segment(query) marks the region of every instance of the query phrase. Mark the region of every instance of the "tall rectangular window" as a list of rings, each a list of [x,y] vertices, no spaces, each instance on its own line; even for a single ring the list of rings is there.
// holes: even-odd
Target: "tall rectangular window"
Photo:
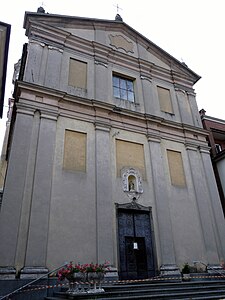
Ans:
[[[161,112],[162,111],[169,113],[173,113],[173,111],[171,99],[170,90],[159,86],[157,86],[158,95]]]
[[[181,187],[185,187],[186,185],[185,175],[183,165],[182,157],[181,152],[171,150],[167,150],[167,156],[168,160],[169,168],[171,183],[173,185]]]
[[[86,172],[86,134],[84,133],[68,130],[65,131],[64,150],[64,154],[63,167],[65,170],[76,171]]]
[[[69,75],[68,82],[69,86],[86,89],[87,87],[87,64],[88,63],[84,62],[70,58],[69,67]]]
[[[133,80],[123,77],[117,75],[113,75],[113,96],[122,100],[126,100],[132,102],[134,102],[135,97],[134,96],[134,87]]]

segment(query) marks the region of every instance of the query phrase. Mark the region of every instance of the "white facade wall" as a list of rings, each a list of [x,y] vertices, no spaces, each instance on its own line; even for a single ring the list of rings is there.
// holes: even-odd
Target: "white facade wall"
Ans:
[[[53,269],[66,261],[75,260],[82,263],[108,260],[119,271],[118,230],[116,203],[125,204],[130,201],[123,189],[122,177],[117,176],[116,141],[118,139],[143,145],[146,176],[143,180],[143,192],[137,201],[140,206],[151,208],[153,239],[156,270],[169,265],[174,271],[184,263],[199,260],[212,265],[219,265],[225,254],[224,236],[225,230],[223,217],[204,132],[199,116],[193,86],[198,76],[173,58],[139,35],[124,23],[96,23],[95,28],[87,21],[83,21],[83,29],[77,25],[75,17],[72,28],[60,27],[65,20],[59,16],[57,27],[55,22],[51,32],[47,32],[44,24],[40,22],[38,34],[35,28],[31,29],[28,51],[23,81],[18,83],[19,96],[17,107],[17,115],[14,127],[0,220],[0,265],[6,268],[11,267],[18,271],[23,270],[26,274],[26,268],[42,268]],[[65,129],[87,134],[86,154],[86,172],[70,171],[63,169]],[[114,72],[134,79],[135,103],[121,103],[113,97],[112,76]],[[81,90],[68,86],[69,61],[70,57],[87,63],[87,90]],[[171,184],[169,167],[166,153],[167,149],[181,152],[186,183],[185,187],[178,187]],[[173,113],[167,113],[160,110],[157,85],[170,90]],[[25,17],[30,22],[39,18],[38,14]],[[112,36],[121,40],[121,46],[112,43]],[[29,28],[30,24],[25,22],[25,26]]]

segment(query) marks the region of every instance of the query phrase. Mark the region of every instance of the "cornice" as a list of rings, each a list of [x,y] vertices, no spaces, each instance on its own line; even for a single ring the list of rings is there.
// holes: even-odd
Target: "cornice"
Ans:
[[[190,79],[193,84],[199,80],[200,76],[195,73],[195,72],[188,68],[188,66],[182,63],[174,57],[141,34],[123,21],[107,20],[92,18],[86,18],[82,17],[48,14],[42,14],[38,13],[26,12],[24,19],[24,26],[27,35],[30,31],[30,27],[34,24],[39,24],[39,27],[44,27],[48,32],[50,29],[57,31],[60,36],[64,30],[60,28],[59,29],[60,25],[65,28],[70,26],[72,28],[85,28],[96,30],[96,28],[102,28],[106,31],[116,31],[122,33],[127,36],[131,39],[136,43],[143,45],[147,51],[149,51],[172,68],[179,70],[179,74],[182,73]]]
[[[19,81],[17,89],[19,94],[25,95],[26,97],[19,98],[19,102],[26,103],[26,105],[41,110],[46,109],[62,116],[68,117],[95,124],[104,123],[111,127],[147,135],[147,137],[157,137],[160,139],[164,139],[171,140],[183,143],[188,140],[200,145],[204,145],[205,141],[205,137],[209,134],[206,130],[201,128],[164,119],[160,117],[152,115],[121,108],[119,112],[115,104],[107,103],[93,99],[88,99],[70,95],[69,94],[52,89],[24,82]],[[38,102],[39,96],[43,100]],[[52,99],[49,105],[48,99]]]
[[[70,35],[71,34],[67,32],[59,29],[58,28],[49,26],[45,24],[40,25],[39,23],[33,22],[32,23],[29,28],[29,33],[27,33],[29,40],[36,40],[42,42],[47,45],[57,45],[57,47],[62,48],[63,48],[65,41]]]
[[[40,113],[40,118],[52,120],[56,121],[58,117],[58,113],[55,111],[53,111],[47,107],[40,107],[36,105],[33,105],[32,108],[29,104],[25,103],[16,103],[16,110],[17,114],[29,115],[33,117],[36,111],[39,111]]]
[[[169,69],[158,66],[146,60],[141,59],[132,55],[118,51],[109,46],[100,43],[96,41],[91,41],[74,35],[57,27],[50,26],[45,23],[38,23],[32,20],[29,30],[29,38],[32,42],[36,41],[58,50],[62,52],[67,51],[79,52],[83,55],[87,55],[92,59],[94,54],[95,62],[101,62],[101,65],[113,64],[138,72],[143,68],[144,74],[142,79],[146,79],[151,80],[152,78],[164,80],[171,83],[184,86],[186,88],[191,89],[193,85],[193,81],[190,76],[187,70],[172,70],[172,68],[175,63],[171,64],[170,61],[165,61],[169,67]],[[159,59],[163,60],[162,57],[154,53]]]

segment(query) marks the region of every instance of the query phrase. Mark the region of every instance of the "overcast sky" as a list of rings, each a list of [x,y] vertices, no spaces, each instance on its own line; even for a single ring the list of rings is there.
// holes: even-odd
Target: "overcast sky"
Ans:
[[[41,1],[37,0],[6,0],[1,8],[0,13],[0,21],[11,24],[11,32],[8,61],[7,81],[5,95],[5,106],[3,118],[0,122],[0,150],[2,144],[6,120],[8,100],[12,95],[13,87],[11,83],[14,66],[21,56],[22,50],[22,46],[27,40],[23,26],[24,12],[29,11],[36,12],[39,6],[43,6],[46,12],[55,14],[70,15],[114,20],[117,10],[117,3],[120,8],[119,12],[124,22],[143,35],[180,61],[184,62],[196,73],[202,77],[195,85],[196,98],[199,110],[204,107],[206,114],[218,118],[225,119],[223,90],[225,77],[223,73],[225,69],[225,44],[224,40],[225,20],[225,0],[219,0],[114,0],[45,0]]]

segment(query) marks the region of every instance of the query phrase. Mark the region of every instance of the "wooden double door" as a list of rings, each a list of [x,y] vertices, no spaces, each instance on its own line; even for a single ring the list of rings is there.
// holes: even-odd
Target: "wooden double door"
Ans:
[[[120,263],[119,274],[121,280],[128,279],[142,279],[151,277],[155,276],[154,255],[153,248],[151,224],[150,220],[150,216],[149,212],[138,211],[134,210],[118,210],[118,228],[119,250]]]

